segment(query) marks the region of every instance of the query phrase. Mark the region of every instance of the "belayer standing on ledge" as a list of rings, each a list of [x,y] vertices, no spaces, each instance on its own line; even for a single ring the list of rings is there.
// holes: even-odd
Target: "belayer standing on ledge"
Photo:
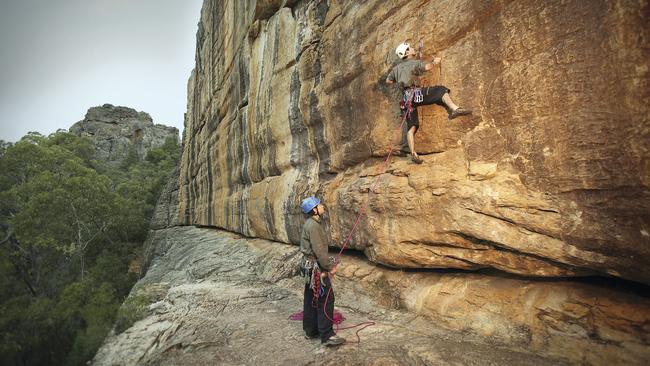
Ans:
[[[419,128],[419,120],[416,106],[424,105],[437,104],[446,108],[448,112],[448,117],[450,120],[462,115],[470,114],[471,110],[465,109],[458,106],[454,103],[449,95],[450,89],[444,86],[420,86],[419,77],[423,72],[433,70],[434,65],[440,63],[441,58],[435,58],[431,64],[417,59],[417,51],[407,43],[402,43],[396,49],[396,53],[403,61],[396,65],[390,72],[386,80],[388,84],[396,83],[401,89],[403,93],[402,113],[407,113],[406,117],[407,125],[407,140],[413,162],[420,164],[424,161],[419,157],[415,149],[415,143],[414,138],[415,134]],[[411,107],[409,111],[408,105],[410,101]]]
[[[346,339],[336,336],[333,329],[334,309],[334,294],[331,279],[336,270],[328,255],[328,246],[326,234],[321,222],[322,216],[325,212],[325,207],[318,198],[312,196],[303,200],[301,204],[302,211],[309,216],[302,229],[300,244],[300,249],[304,256],[301,265],[301,272],[305,280],[303,312],[303,327],[306,338],[311,339],[320,337],[322,343],[328,346],[337,346],[344,343]]]

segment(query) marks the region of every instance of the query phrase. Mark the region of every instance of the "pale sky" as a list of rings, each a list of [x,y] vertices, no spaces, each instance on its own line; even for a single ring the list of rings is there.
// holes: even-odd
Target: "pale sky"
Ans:
[[[0,140],[16,141],[29,131],[36,131],[46,135],[83,119],[88,108],[108,103],[132,108],[149,113],[155,123],[177,127],[182,134],[183,116],[186,110],[187,81],[194,66],[196,32],[203,0],[0,0]]]

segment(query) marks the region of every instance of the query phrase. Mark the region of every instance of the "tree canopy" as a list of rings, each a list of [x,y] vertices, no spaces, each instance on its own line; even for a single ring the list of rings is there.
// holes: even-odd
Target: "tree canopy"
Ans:
[[[62,130],[48,136],[31,132],[15,143],[0,141],[0,270],[0,359],[7,365],[80,365],[91,359],[113,324],[117,310],[139,274],[129,272],[129,264],[139,258],[156,201],[170,174],[177,164],[180,156],[180,147],[175,139],[168,139],[163,146],[150,150],[143,162],[128,158],[120,167],[110,167],[94,158],[94,147],[89,140]]]

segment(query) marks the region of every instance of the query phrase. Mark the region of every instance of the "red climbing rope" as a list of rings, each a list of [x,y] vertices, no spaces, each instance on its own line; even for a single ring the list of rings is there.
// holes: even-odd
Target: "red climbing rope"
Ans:
[[[336,258],[339,259],[349,242],[353,233],[355,232],[361,218],[364,214],[366,210],[369,205],[370,200],[370,192],[369,196],[365,204],[360,211],[351,230],[343,244]],[[383,175],[379,173],[381,173],[386,171],[391,159],[394,148],[391,143],[391,147],[384,163],[381,170],[378,170],[373,183],[370,189],[371,193],[375,193],[375,187]],[[412,100],[415,93],[411,91],[409,98],[406,103],[406,110],[403,114],[400,125],[396,131],[396,133],[401,133],[404,123],[408,117],[412,110]]]
[[[340,263],[340,257],[350,241],[353,234],[356,230],[360,222],[361,218],[365,213],[370,203],[370,194],[375,193],[375,187],[388,167],[393,153],[393,145],[392,143],[386,159],[383,164],[381,170],[378,170],[369,192],[368,198],[358,214],[354,224],[342,246],[338,254],[335,263]],[[365,322],[350,326],[344,327],[339,327],[339,324],[334,322],[334,319],[327,314],[326,307],[327,301],[334,285],[330,285],[326,297],[323,307],[323,310],[326,317],[336,325],[336,332],[343,330],[350,329],[362,326],[361,328],[356,331],[357,342],[350,342],[353,343],[360,343],[359,332],[367,327],[375,325],[377,323],[371,321]],[[405,122],[412,110],[412,102],[415,92],[412,90],[406,102],[405,108],[400,125],[396,131],[400,135]],[[333,284],[333,279],[330,275],[330,284]]]

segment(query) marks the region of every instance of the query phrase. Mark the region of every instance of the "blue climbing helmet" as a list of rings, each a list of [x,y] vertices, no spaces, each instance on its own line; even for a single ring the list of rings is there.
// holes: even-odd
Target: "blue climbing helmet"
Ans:
[[[302,211],[306,214],[312,211],[315,207],[321,203],[321,201],[317,198],[313,196],[312,196],[303,200],[301,204]]]

